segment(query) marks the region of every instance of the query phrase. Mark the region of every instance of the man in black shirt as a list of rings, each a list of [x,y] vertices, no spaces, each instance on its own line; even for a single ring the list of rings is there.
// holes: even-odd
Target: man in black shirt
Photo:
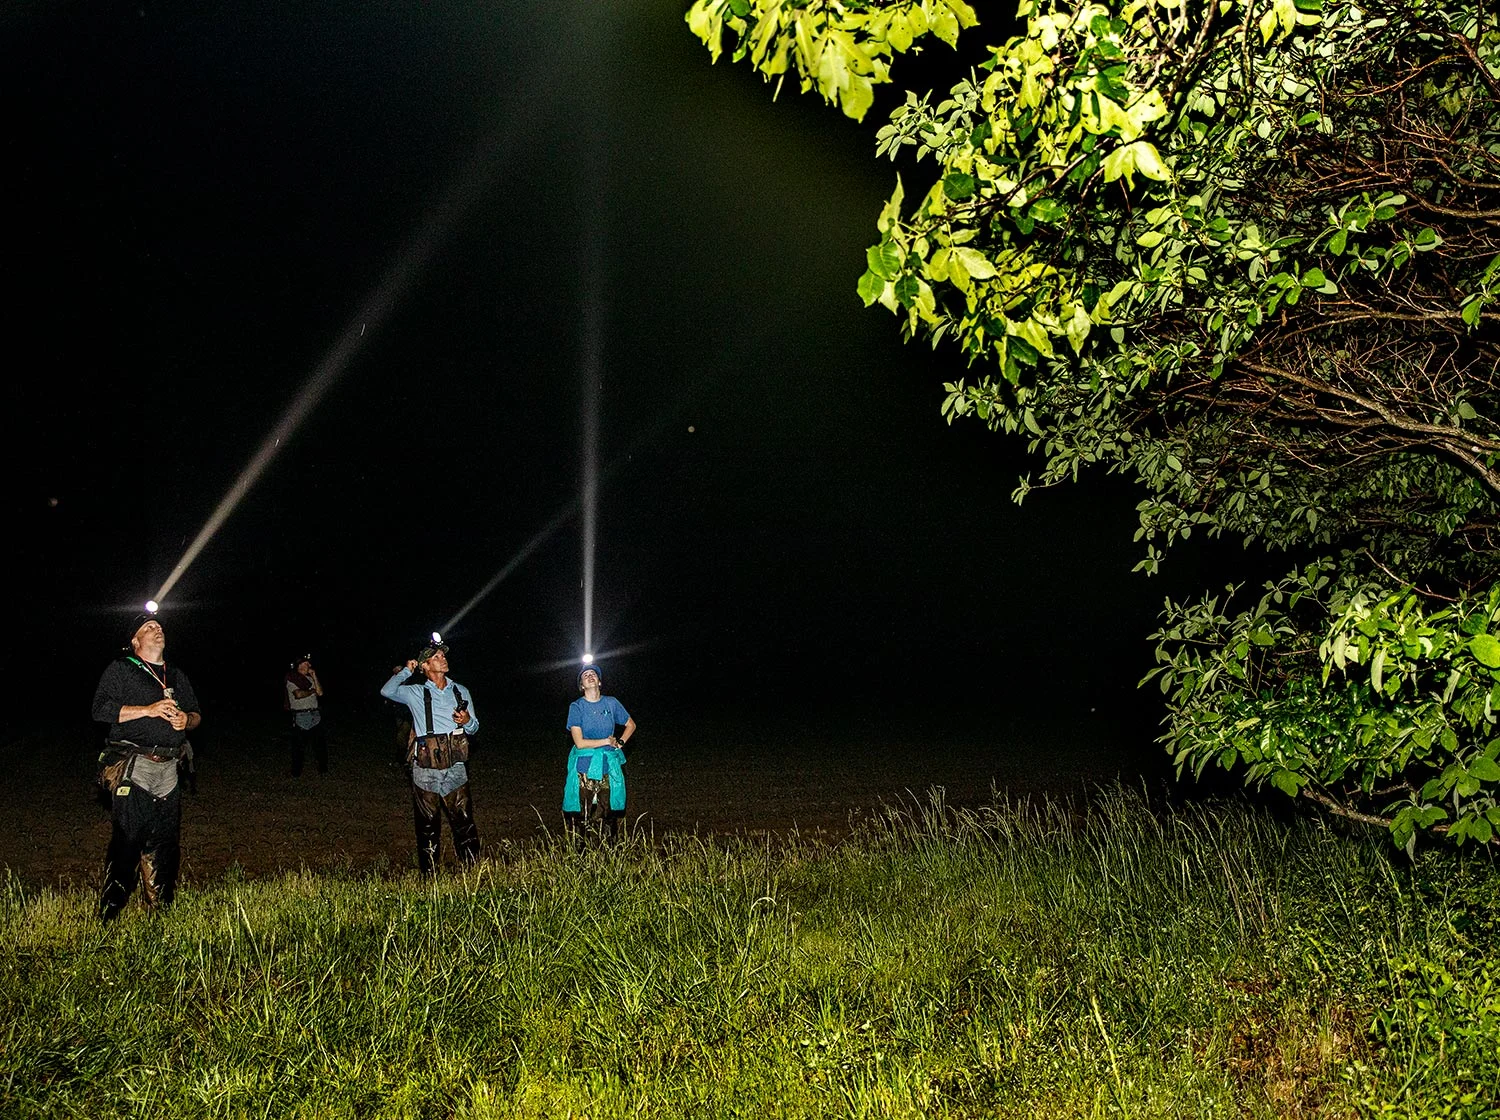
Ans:
[[[177,763],[187,747],[187,733],[202,722],[197,698],[185,673],[164,663],[165,635],[160,622],[151,614],[140,614],[131,623],[128,652],[110,664],[102,675],[92,701],[93,719],[110,725],[107,740],[125,755],[125,766],[112,795],[112,833],[106,861],[100,911],[105,922],[115,918],[124,906],[139,877],[148,907],[169,905],[174,895],[180,855],[179,843],[181,811]]]

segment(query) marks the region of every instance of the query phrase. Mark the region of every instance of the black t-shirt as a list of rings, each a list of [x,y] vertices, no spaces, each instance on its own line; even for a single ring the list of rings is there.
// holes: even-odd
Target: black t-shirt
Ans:
[[[190,682],[185,673],[171,665],[147,668],[145,664],[124,656],[106,667],[94,694],[92,712],[94,721],[110,724],[108,739],[131,741],[143,747],[178,748],[187,738],[186,730],[178,731],[165,719],[148,716],[120,723],[118,719],[121,706],[148,706],[164,698],[163,687],[151,670],[165,678],[166,686],[173,689],[173,697],[178,707],[185,712],[199,712],[199,704]]]

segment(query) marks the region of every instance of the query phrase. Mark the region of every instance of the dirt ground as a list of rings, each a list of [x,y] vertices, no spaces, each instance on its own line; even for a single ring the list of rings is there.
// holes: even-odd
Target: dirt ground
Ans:
[[[763,834],[793,831],[836,838],[867,814],[941,786],[950,805],[987,803],[993,785],[1018,795],[1067,794],[1122,775],[1117,747],[1083,729],[1013,730],[1004,743],[977,743],[961,734],[924,735],[920,726],[847,731],[836,740],[817,723],[727,729],[699,721],[658,720],[642,730],[627,766],[630,821],[658,836],[674,832]],[[196,734],[198,790],[183,797],[184,883],[208,881],[232,872],[256,878],[296,869],[399,872],[415,865],[409,780],[400,760],[393,718],[329,718],[330,767],[322,777],[310,765],[294,780],[284,723],[279,714],[239,719],[230,714]],[[0,865],[29,886],[95,887],[111,829],[107,810],[93,796],[92,779],[102,729],[83,725],[20,734],[0,745],[0,763],[19,795],[0,838]],[[559,727],[509,725],[477,735],[470,770],[476,813],[484,846],[493,852],[558,830],[567,743]],[[454,858],[445,825],[444,859]]]

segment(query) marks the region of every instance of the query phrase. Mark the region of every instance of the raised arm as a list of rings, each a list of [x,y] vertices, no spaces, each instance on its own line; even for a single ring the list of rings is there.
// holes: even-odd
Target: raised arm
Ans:
[[[408,661],[405,666],[399,666],[393,669],[391,678],[380,688],[380,693],[384,698],[397,702],[404,702],[404,698],[400,690],[408,676],[415,671],[415,661]]]

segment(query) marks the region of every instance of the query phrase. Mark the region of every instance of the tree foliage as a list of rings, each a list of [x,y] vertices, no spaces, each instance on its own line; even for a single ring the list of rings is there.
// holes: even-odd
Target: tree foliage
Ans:
[[[1043,463],[1015,494],[1072,480],[1093,464],[1138,481],[1142,570],[1157,571],[1168,546],[1197,532],[1227,535],[1304,558],[1254,604],[1239,589],[1166,608],[1153,673],[1169,703],[1165,741],[1182,770],[1220,764],[1348,815],[1385,824],[1404,846],[1423,828],[1487,842],[1500,833],[1500,373],[1500,16],[1475,0],[1021,0],[1021,28],[943,96],[909,90],[878,134],[878,152],[932,168],[929,186],[910,203],[900,182],[881,214],[858,293],[897,314],[904,334],[958,347],[971,372],[947,384],[943,412],[1026,438]],[[951,43],[974,14],[957,0],[698,0],[687,19],[717,58],[723,36],[770,79],[795,71],[801,84],[862,118],[897,52],[919,49],[928,31]]]

